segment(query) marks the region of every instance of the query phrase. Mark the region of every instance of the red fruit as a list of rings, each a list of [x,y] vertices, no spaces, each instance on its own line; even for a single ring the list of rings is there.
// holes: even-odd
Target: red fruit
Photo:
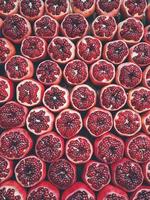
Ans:
[[[105,134],[95,140],[94,147],[94,154],[99,161],[107,164],[111,164],[116,162],[122,159],[124,154],[124,143],[122,139],[118,137],[113,134],[109,133],[105,133]]]
[[[33,145],[33,142],[29,134],[26,130],[27,129],[19,128],[14,128],[9,130],[8,130],[1,133],[0,138],[0,154],[6,158],[12,160],[17,160],[22,158],[26,156],[31,149]]]
[[[49,40],[58,35],[59,28],[59,24],[56,20],[51,17],[47,15],[44,15],[42,16],[38,19],[35,21],[34,25],[33,29],[34,27],[34,31],[35,35],[36,35],[43,38],[43,39],[48,40]]]
[[[70,61],[74,59],[75,57],[75,47],[74,43],[69,40],[68,38],[60,36],[56,36],[58,37],[53,38],[48,46],[48,49],[47,50],[49,55],[52,60],[61,64],[65,64]]]
[[[115,114],[114,121],[114,127],[117,132],[119,135],[129,137],[134,135],[140,131],[141,127],[141,118],[139,114],[134,111],[130,109],[124,109],[119,111]]]
[[[83,164],[87,162],[91,159],[93,152],[93,148],[91,142],[85,137],[81,136],[77,136],[67,141],[66,146],[66,155],[69,160],[73,163],[78,164]]]
[[[109,183],[111,179],[110,171],[108,165],[103,163],[97,162],[92,160],[90,161],[84,165],[84,168],[82,176],[83,180],[92,190],[97,191],[101,190],[104,187],[109,184]]]
[[[142,72],[141,68],[137,65],[133,63],[129,62],[126,62],[121,64],[117,67],[116,76],[116,83],[120,85],[126,89],[130,89],[134,88],[140,84],[142,80]]]
[[[150,4],[148,4],[147,9],[146,16],[148,24],[150,21]]]
[[[143,72],[143,80],[142,81],[143,85],[149,89],[150,89],[150,65],[148,66],[147,66]]]
[[[126,19],[118,24],[118,39],[124,40],[128,45],[131,45],[139,43],[143,37],[144,33],[144,27],[142,22],[133,17],[130,17]]]
[[[34,106],[40,103],[43,96],[44,90],[44,88],[42,84],[38,82],[33,79],[26,79],[22,81],[17,85],[16,92],[16,97],[18,102],[23,105],[30,107],[30,106]]]
[[[25,121],[28,111],[28,109],[24,106],[23,106],[18,103],[14,101],[10,101],[6,103],[1,107],[0,108],[0,127],[6,129],[8,129],[16,127],[23,127],[25,125]]]
[[[138,1],[136,0],[123,0],[122,3],[121,8],[122,14],[126,17],[131,17],[131,16],[136,18],[138,19],[142,19],[144,17],[147,7],[147,1],[145,0]]]
[[[4,38],[0,38],[0,64],[3,64],[7,62],[11,57],[15,55],[16,51],[14,45],[8,40]]]
[[[111,16],[115,16],[118,15],[120,8],[121,4],[121,0],[117,0],[111,1],[107,0],[105,1],[101,0],[97,0],[96,4],[97,8],[97,11],[99,15]]]
[[[0,179],[0,184],[5,181],[11,178],[13,174],[13,162],[7,159],[2,156],[0,156],[0,172],[1,170]]]
[[[143,172],[145,181],[149,184],[150,184],[150,161],[149,161],[143,164]]]
[[[100,104],[102,107],[103,108],[107,110],[114,111],[121,109],[126,103],[127,99],[127,96],[125,90],[120,86],[115,84],[111,84],[107,86],[105,86],[103,87],[100,92]]]
[[[34,62],[39,61],[45,58],[47,53],[47,44],[45,40],[40,37],[36,36],[30,36],[28,37],[22,41],[22,42],[20,50],[22,55]]]
[[[142,169],[139,164],[127,158],[123,158],[122,160],[118,161],[119,162],[113,164],[111,168],[112,172],[112,176],[113,182],[116,186],[122,189],[127,192],[132,192],[136,190],[136,189],[142,185],[143,181],[143,176]]]
[[[0,103],[4,103],[11,100],[13,97],[14,92],[13,83],[8,79],[2,76],[0,76]]]
[[[84,84],[80,85],[78,85],[73,88],[70,94],[70,98],[72,106],[77,110],[81,111],[85,111],[93,107],[96,103],[96,93],[94,89],[88,85]]]
[[[17,182],[23,187],[28,188],[26,187],[31,187],[36,185],[43,180],[44,180],[46,173],[46,166],[44,162],[35,156],[31,155],[33,156],[29,156],[22,159],[18,162],[15,168],[15,171],[14,171]]]
[[[89,73],[91,82],[95,85],[101,86],[110,84],[113,80],[115,77],[115,68],[113,64],[105,60],[101,59],[94,63],[90,66],[90,70]]]
[[[92,23],[92,31],[94,36],[102,41],[111,41],[114,37],[117,30],[117,24],[115,18],[111,16],[110,16],[101,15],[96,18],[95,19]]]
[[[22,16],[18,14],[15,14],[8,16],[4,21],[2,29],[2,32],[4,36],[5,37],[11,41],[16,44],[20,44],[23,40],[24,39],[30,35],[31,35],[32,30],[31,29],[31,25],[27,19]]]
[[[76,180],[76,166],[67,160],[65,159],[58,159],[60,160],[53,162],[55,163],[50,164],[48,172],[48,180],[54,185],[58,188],[62,190],[66,189],[72,185]]]
[[[54,122],[54,117],[53,113],[48,110],[48,109],[43,106],[39,106],[41,107],[34,107],[34,108],[30,110],[26,119],[26,123],[27,129],[31,132],[36,135],[41,135],[50,131],[52,131]]]
[[[30,189],[28,193],[27,200],[35,200],[39,199],[46,198],[50,200],[50,199],[59,200],[60,198],[59,190],[53,185],[47,181],[42,181],[42,182],[35,186]]]
[[[3,21],[0,17],[0,32],[1,34],[1,30],[3,25]]]
[[[146,66],[150,64],[150,44],[149,44],[145,42],[141,42],[135,45],[130,48],[129,57],[129,61],[130,61],[140,66],[141,67],[142,67]]]
[[[88,64],[90,64],[100,59],[102,50],[102,45],[99,39],[95,38],[91,36],[86,36],[82,38],[78,41],[76,48],[77,48],[77,56],[82,60]]]
[[[139,200],[137,199],[142,200],[142,199],[145,200],[149,200],[150,198],[150,187],[148,186],[142,186],[138,188],[131,196],[131,200]]]
[[[113,121],[112,114],[110,112],[103,109],[96,107],[94,107],[90,109],[87,113],[84,119],[84,125],[85,127],[92,136],[97,137],[98,137],[107,132],[111,130],[113,125]]]
[[[126,43],[122,40],[117,40],[109,42],[108,42],[104,45],[103,52],[103,58],[107,60],[112,63],[117,65],[123,63],[127,57],[129,53],[128,47]]]
[[[88,22],[84,16],[78,13],[73,13],[66,15],[62,22],[61,25],[61,30],[64,36],[65,36],[72,40],[76,40],[81,38],[85,36],[86,35],[89,28]]]
[[[44,4],[43,0],[28,0],[30,1],[24,0],[20,0],[19,9],[20,7],[20,14],[30,21],[34,21],[42,16],[44,12]]]
[[[65,79],[68,84],[73,85],[77,85],[82,84],[86,82],[88,78],[88,68],[87,64],[83,61],[78,59],[75,59],[75,60],[68,62],[65,67],[63,71],[63,74]]]
[[[45,9],[46,13],[58,21],[61,21],[65,16],[66,15],[70,12],[70,4],[69,0],[45,0]]]
[[[62,78],[62,71],[60,67],[56,62],[49,60],[45,60],[39,64],[36,70],[36,76],[39,81],[43,84],[47,86],[53,85],[56,84],[56,85],[59,84]]]
[[[20,55],[16,55],[12,56],[6,63],[5,66],[5,70],[7,77],[11,80],[15,82],[19,82],[21,81],[32,77],[34,73],[34,67],[32,62],[28,59]]]
[[[145,133],[149,135],[150,135],[150,111],[149,111],[145,113],[141,116],[142,124],[142,128]]]
[[[0,199],[3,200],[1,199],[20,200],[26,200],[26,196],[27,196],[25,189],[21,186],[15,181],[14,180],[10,180],[8,181],[7,181],[1,184],[0,187]]]
[[[93,14],[95,10],[95,6],[96,0],[89,0],[91,1],[87,0],[83,0],[85,1],[79,0],[72,0],[72,8],[73,12],[82,14],[84,17],[88,17],[92,15]]]
[[[128,103],[129,107],[130,107],[135,111],[139,113],[140,113],[150,110],[150,90],[144,87],[137,87],[137,88],[130,90],[128,94]]]
[[[149,45],[150,43],[150,25],[149,25],[145,27],[144,32],[144,41],[148,43]]]
[[[43,99],[43,103],[50,111],[55,112],[59,112],[64,109],[68,108],[70,103],[69,98],[69,91],[65,88],[62,87],[58,85],[53,85],[47,89],[44,94]]]
[[[63,138],[68,139],[72,138],[73,136],[77,135],[82,128],[83,124],[82,123],[82,119],[80,113],[74,110],[70,109],[66,109],[62,111],[57,115],[57,116],[55,120],[55,127],[57,131]]]
[[[50,132],[48,133],[43,135],[39,137],[38,138],[36,142],[35,149],[36,154],[39,158],[45,162],[50,163],[54,162],[63,156],[64,152],[64,142],[63,138],[59,136],[56,132]]]
[[[77,182],[75,183],[69,188],[63,192],[62,196],[62,200],[80,199],[92,200],[96,200],[94,192],[86,185],[84,183],[80,182]]]
[[[117,187],[116,187],[112,185],[107,185],[107,186],[103,188],[103,189],[99,191],[97,198],[97,200],[107,200],[105,199],[112,200],[129,200],[127,193]]]
[[[1,1],[0,8],[0,16],[2,17],[6,17],[11,15],[17,13],[18,10],[19,0],[9,0],[5,1]]]

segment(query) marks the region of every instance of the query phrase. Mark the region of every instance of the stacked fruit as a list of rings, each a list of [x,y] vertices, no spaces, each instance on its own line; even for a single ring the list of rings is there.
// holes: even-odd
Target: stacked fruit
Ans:
[[[31,0],[0,0],[0,114],[0,200],[137,200],[150,200],[150,4],[145,0]]]

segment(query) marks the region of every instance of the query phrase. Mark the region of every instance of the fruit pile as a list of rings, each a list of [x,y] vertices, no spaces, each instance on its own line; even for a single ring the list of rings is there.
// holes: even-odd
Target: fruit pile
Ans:
[[[0,0],[0,200],[137,200],[150,200],[150,3],[145,0]]]

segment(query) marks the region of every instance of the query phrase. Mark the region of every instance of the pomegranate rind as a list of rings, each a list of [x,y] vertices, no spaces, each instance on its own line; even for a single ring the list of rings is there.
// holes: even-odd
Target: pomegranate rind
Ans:
[[[138,194],[142,192],[143,191],[149,192],[148,193],[148,195],[150,191],[150,187],[148,186],[140,186],[131,196],[131,200],[135,200],[138,199],[138,198]],[[149,194],[148,196],[145,194],[147,197],[145,198],[149,198]],[[139,197],[140,198],[141,198],[143,197]],[[145,196],[144,195],[144,197],[145,197]]]
[[[16,14],[18,11],[19,4],[19,0],[16,0],[12,3],[14,3],[14,8],[10,10],[8,11],[10,12],[5,12],[5,11],[1,9],[0,12],[0,16],[4,18],[11,15]],[[6,2],[6,4],[7,4],[7,3]]]
[[[142,79],[143,86],[148,87],[146,88],[150,89],[150,78],[148,74],[150,74],[150,65],[146,67],[143,72],[143,81]],[[149,84],[148,85],[148,83],[149,83]]]
[[[148,135],[150,136],[150,111],[147,112],[141,115],[142,126],[142,130]]]
[[[145,27],[144,30],[144,36],[143,40],[149,44],[150,44],[150,25],[149,25]]]
[[[147,162],[142,165],[144,177],[144,179],[149,185],[150,183],[150,175],[149,177],[150,173],[150,161]]]
[[[4,159],[4,163],[5,161],[7,166],[5,166],[5,168],[2,174],[1,175],[0,180],[0,184],[8,180],[12,177],[13,173],[13,167],[14,169],[13,161],[9,160],[8,159],[3,157],[4,156],[0,156],[0,160],[1,158]],[[5,178],[3,175],[4,172]],[[2,160],[2,164],[3,166],[3,162]],[[1,162],[0,164],[1,166]]]

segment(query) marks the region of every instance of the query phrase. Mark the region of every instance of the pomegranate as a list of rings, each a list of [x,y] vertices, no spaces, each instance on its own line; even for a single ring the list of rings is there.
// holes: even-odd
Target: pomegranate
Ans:
[[[111,130],[113,125],[113,121],[112,114],[110,112],[103,109],[96,107],[94,107],[90,109],[87,113],[84,119],[84,125],[85,127],[92,136],[97,137],[98,137],[107,132]]]
[[[105,60],[101,59],[99,60],[98,61],[93,63],[90,67],[89,75],[90,77],[91,82],[95,85],[101,86],[110,84],[113,81],[115,77],[115,68],[113,64]]]
[[[48,172],[48,180],[54,185],[58,188],[61,189],[66,189],[72,185],[76,180],[76,166],[67,160],[65,159],[58,159],[60,160],[53,162],[55,163],[50,164]]]
[[[112,174],[113,183],[118,187],[122,189],[127,192],[132,192],[136,190],[136,189],[142,185],[143,181],[143,176],[142,169],[139,164],[127,158],[124,158],[116,163],[115,163],[111,166]]]
[[[134,135],[140,131],[141,127],[141,118],[139,114],[134,111],[130,109],[124,109],[119,111],[115,114],[114,121],[114,127],[117,132],[119,135],[129,137]]]
[[[99,161],[107,164],[111,164],[116,162],[122,159],[124,154],[124,143],[122,139],[118,137],[113,134],[109,133],[105,133],[105,134],[96,139],[94,143],[94,154]]]
[[[107,110],[114,111],[121,109],[126,103],[127,99],[127,96],[125,91],[122,86],[120,86],[115,84],[111,84],[107,86],[105,86],[103,87],[100,92],[99,99],[100,100],[100,104],[102,107],[103,108]]]
[[[61,30],[64,36],[65,36],[72,40],[76,40],[81,38],[85,36],[86,35],[89,28],[88,22],[84,16],[78,13],[73,13],[66,15],[62,22],[61,25]]]
[[[13,97],[14,89],[12,81],[11,81],[8,79],[2,76],[0,76],[0,103],[4,103],[11,100]]]
[[[101,190],[104,187],[109,184],[109,183],[111,179],[110,171],[108,166],[107,164],[98,162],[92,160],[90,161],[89,162],[85,164],[84,169],[82,176],[82,177],[84,181],[92,190],[97,191]]]
[[[0,179],[0,185],[3,181],[4,182],[12,177],[13,173],[13,162],[7,159],[2,156],[0,156],[0,172],[1,170]]]
[[[148,43],[149,45],[150,43],[150,25],[149,25],[145,27],[144,32],[144,41]]]
[[[143,72],[143,80],[142,81],[143,85],[149,89],[150,89],[150,65],[146,67]]]
[[[93,148],[91,142],[86,137],[80,136],[76,136],[76,137],[69,139],[66,144],[66,155],[68,159],[69,160],[73,163],[77,164],[81,164],[86,163],[91,159],[93,152]]]
[[[146,16],[148,24],[150,21],[150,4],[148,4],[147,9]]]
[[[26,188],[34,186],[41,182],[43,180],[44,180],[46,173],[46,168],[45,163],[35,156],[31,155],[32,156],[28,156],[20,160],[17,164],[15,168],[15,176],[17,181],[21,186]]]
[[[43,0],[20,0],[19,4],[20,14],[30,21],[34,21],[42,16],[44,12],[44,4]]]
[[[29,37],[27,36],[31,35],[32,30],[31,29],[31,25],[27,19],[22,16],[18,14],[14,14],[9,16],[4,20],[4,21],[2,29],[2,32],[4,36],[5,37],[11,41],[16,44],[20,44],[22,42],[24,38]]]
[[[69,85],[77,85],[82,84],[86,82],[88,78],[88,68],[87,64],[83,61],[78,59],[74,59],[74,60],[67,63],[63,71],[63,74],[66,81]]]
[[[26,130],[27,129],[19,128],[14,128],[9,130],[8,130],[1,133],[0,138],[0,154],[6,158],[12,160],[17,160],[22,158],[26,156],[31,149],[33,145],[33,142],[29,134]]]
[[[77,110],[81,111],[85,111],[93,107],[96,103],[96,93],[94,89],[88,85],[84,84],[80,85],[78,85],[73,88],[70,94],[70,98],[72,106]]]
[[[109,42],[108,42],[104,45],[103,52],[103,59],[105,59],[112,63],[117,65],[123,63],[127,57],[129,53],[128,47],[126,43],[122,40],[117,40]]]
[[[40,103],[44,92],[44,88],[42,84],[38,82],[33,79],[26,79],[22,81],[17,85],[16,92],[16,97],[18,102],[23,105],[30,107],[30,106],[34,106]]]
[[[21,105],[18,103],[14,101],[10,101],[4,104],[4,105],[0,107],[0,126],[1,128],[8,129],[16,127],[23,127],[25,125],[25,121],[28,111],[28,110],[25,106]]]
[[[150,184],[150,161],[149,161],[143,164],[143,172],[145,181],[149,184]]]
[[[0,3],[0,16],[2,17],[6,17],[11,15],[17,13],[18,10],[19,0],[6,0],[8,1],[1,0]]]
[[[145,133],[149,135],[150,135],[150,111],[147,112],[143,114],[142,114],[141,118],[142,124],[142,128]]]
[[[35,107],[32,109],[30,111],[27,116],[26,121],[26,125],[28,130],[34,134],[37,135],[41,135],[50,131],[53,129],[54,120],[54,116],[52,112],[51,112],[46,108],[43,106],[39,106],[41,107]]]
[[[115,18],[111,16],[99,15],[101,16],[96,17],[94,21],[92,23],[92,32],[94,36],[102,41],[111,41],[114,37],[116,33],[117,29],[117,24]]]
[[[149,186],[142,186],[138,188],[131,196],[131,200],[136,200],[140,199],[147,200],[150,198],[150,190]]]
[[[59,136],[56,132],[49,132],[39,137],[38,138],[36,142],[35,149],[36,154],[39,158],[45,162],[50,163],[54,162],[62,157],[64,153],[64,142],[63,138]]]
[[[57,116],[55,120],[55,127],[58,133],[64,138],[69,139],[78,134],[82,128],[83,124],[82,123],[82,119],[80,113],[74,110],[70,109],[64,109],[64,110],[60,112]]]
[[[68,108],[70,103],[69,96],[69,91],[65,88],[62,87],[58,85],[53,85],[46,90],[45,91],[43,98],[43,102],[44,106],[48,108],[50,111],[55,112],[59,112],[64,109]]]

